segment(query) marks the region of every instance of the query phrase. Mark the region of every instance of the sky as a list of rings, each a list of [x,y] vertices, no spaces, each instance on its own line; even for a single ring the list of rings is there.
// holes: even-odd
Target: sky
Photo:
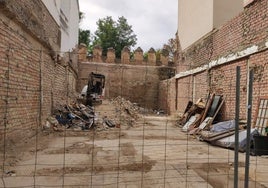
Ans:
[[[132,26],[132,30],[137,36],[137,44],[134,48],[134,50],[138,47],[142,48],[144,52],[148,51],[152,46],[155,50],[157,49],[161,49],[165,43],[169,40],[167,39],[174,38],[177,31],[178,7],[178,0],[79,0],[80,11],[84,13],[85,17],[80,24],[81,29],[89,29],[93,34],[97,27],[96,22],[100,19],[110,16],[117,22],[118,17],[123,16],[127,19],[128,24]]]

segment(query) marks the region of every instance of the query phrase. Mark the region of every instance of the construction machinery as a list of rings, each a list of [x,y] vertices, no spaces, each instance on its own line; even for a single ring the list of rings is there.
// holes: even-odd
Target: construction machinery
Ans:
[[[89,74],[88,83],[83,89],[81,94],[82,96],[82,97],[86,99],[85,101],[86,105],[92,106],[95,104],[101,104],[104,96],[105,88],[105,76],[101,74],[97,74],[92,72]]]

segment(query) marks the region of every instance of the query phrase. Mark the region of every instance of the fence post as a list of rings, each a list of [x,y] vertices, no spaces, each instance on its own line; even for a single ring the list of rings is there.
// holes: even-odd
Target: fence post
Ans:
[[[246,152],[245,170],[245,177],[244,188],[248,188],[249,172],[249,168],[250,150],[250,137],[251,127],[252,109],[252,97],[253,87],[252,89],[253,83],[253,70],[250,70],[249,77],[248,97],[248,101],[247,116],[247,129]]]
[[[236,69],[236,99],[235,116],[235,147],[234,164],[234,188],[238,188],[238,161],[239,143],[239,122],[240,104],[240,66],[237,66]]]

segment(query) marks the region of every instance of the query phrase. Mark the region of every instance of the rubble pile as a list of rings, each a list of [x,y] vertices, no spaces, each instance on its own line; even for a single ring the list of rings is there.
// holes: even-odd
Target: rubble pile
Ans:
[[[127,100],[120,96],[117,97],[111,100],[111,102],[114,106],[115,105],[117,111],[120,111],[121,115],[126,115],[130,116],[134,118],[138,118],[140,110],[140,106],[139,108],[135,103],[132,103],[128,100]]]
[[[54,108],[53,115],[47,119],[44,129],[49,129],[51,128],[55,131],[61,131],[65,129],[65,128],[73,130],[88,130],[92,128],[98,131],[107,130],[113,128],[119,128],[123,126],[128,128],[133,126],[137,121],[141,114],[153,112],[140,107],[136,104],[129,101],[120,96],[105,103],[101,108],[97,107],[86,106],[78,102],[74,102],[70,104],[64,104],[66,105],[59,104]],[[109,110],[103,112],[103,109],[106,109],[105,104]]]
[[[71,128],[79,130],[89,130],[94,124],[94,116],[95,118],[94,108],[89,106],[86,106],[80,103],[77,103],[73,102],[73,103],[65,105],[60,105],[60,104],[54,109],[53,114],[51,117],[47,118],[46,124],[44,128],[46,129],[51,128],[56,131],[59,131],[64,129],[64,125],[67,129]]]
[[[116,105],[117,108],[120,108],[125,109],[125,112],[133,116],[139,117],[140,114],[144,115],[147,114],[160,114],[164,113],[163,110],[154,110],[141,107],[136,103],[132,103],[131,101],[127,100],[124,98],[120,96],[117,97],[111,100],[112,104]]]
[[[128,100],[127,100],[120,96],[117,97],[111,100],[111,104],[115,107],[115,113],[116,113],[115,117],[115,121],[119,124],[124,126],[128,126],[132,127],[137,120],[139,119],[141,110],[144,110],[136,104],[134,103],[132,103]]]

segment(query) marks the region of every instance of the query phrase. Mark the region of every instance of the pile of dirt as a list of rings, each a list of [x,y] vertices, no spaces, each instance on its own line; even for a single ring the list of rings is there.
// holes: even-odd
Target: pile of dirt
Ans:
[[[135,123],[140,117],[140,107],[139,107],[135,104],[131,103],[130,101],[118,96],[110,101],[110,103],[114,106],[116,114],[116,116],[115,116],[118,123],[123,126],[127,126],[132,127]]]

